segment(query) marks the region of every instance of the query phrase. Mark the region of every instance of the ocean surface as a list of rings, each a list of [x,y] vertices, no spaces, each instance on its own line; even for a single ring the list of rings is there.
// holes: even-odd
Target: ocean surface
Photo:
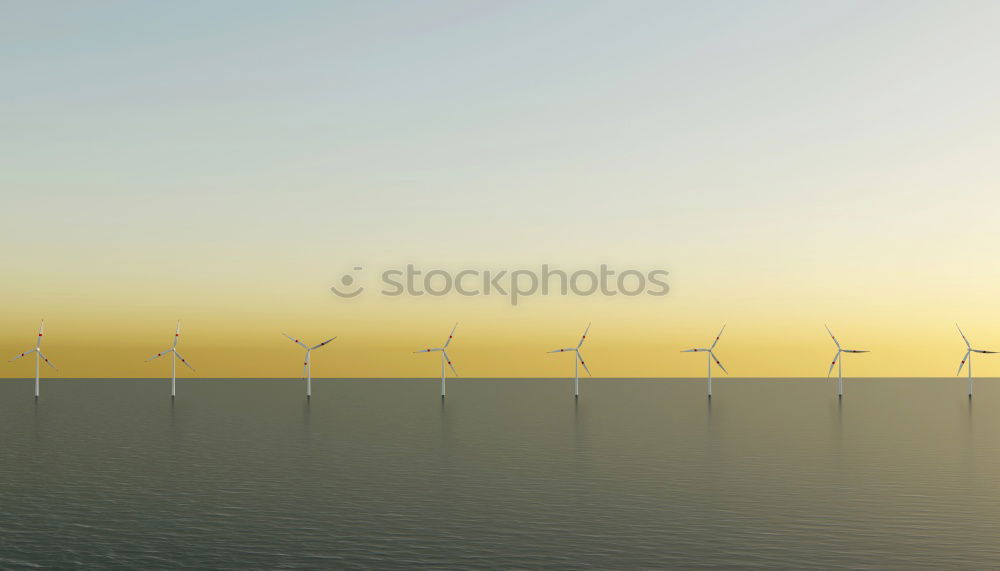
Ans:
[[[983,569],[1000,565],[1000,382],[980,379],[970,404],[963,379],[847,379],[843,402],[836,400],[834,380],[716,380],[710,405],[701,380],[582,380],[580,401],[573,400],[571,380],[458,380],[449,382],[447,400],[442,404],[436,380],[314,381],[313,398],[307,404],[302,380],[178,380],[178,398],[171,403],[168,381],[43,380],[38,403],[32,397],[32,381],[0,380],[0,569],[45,567],[274,569],[283,568],[597,568]]]

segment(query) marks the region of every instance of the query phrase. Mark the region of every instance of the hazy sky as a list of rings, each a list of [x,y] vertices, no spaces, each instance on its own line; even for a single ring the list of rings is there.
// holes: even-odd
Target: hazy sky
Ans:
[[[1000,4],[993,2],[354,2],[23,2],[0,2],[0,238],[0,350],[11,356],[31,346],[39,318],[48,320],[47,353],[65,376],[163,376],[167,367],[141,361],[169,344],[175,319],[184,319],[183,352],[203,376],[297,376],[299,352],[280,332],[316,339],[341,336],[313,360],[317,376],[434,376],[437,362],[409,351],[439,342],[459,320],[453,357],[463,376],[556,376],[571,373],[571,360],[543,353],[573,343],[589,320],[595,322],[586,355],[595,375],[690,376],[703,374],[704,361],[677,350],[706,343],[728,322],[718,355],[734,375],[823,376],[833,352],[825,321],[849,344],[874,351],[845,363],[849,375],[952,376],[964,351],[953,322],[961,322],[976,344],[1000,350],[998,183],[1000,179]],[[661,298],[531,298],[515,309],[496,298],[338,299],[326,289],[355,264],[374,269],[410,262],[427,267],[510,269],[548,263],[572,269],[599,265],[668,269],[671,294]],[[1000,376],[1000,358],[976,360],[977,374]],[[27,377],[30,363],[5,364],[0,376]]]

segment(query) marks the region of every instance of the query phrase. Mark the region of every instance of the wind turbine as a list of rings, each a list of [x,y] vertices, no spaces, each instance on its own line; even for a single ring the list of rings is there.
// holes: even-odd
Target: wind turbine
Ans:
[[[973,392],[973,383],[972,370],[971,353],[996,354],[996,351],[973,349],[968,340],[958,325],[956,325],[967,347],[967,351],[961,363],[956,375],[960,374],[962,368],[968,360],[968,367],[967,371],[968,375],[968,396],[971,400]]]
[[[291,337],[286,333],[282,334],[306,350],[303,373],[306,378],[307,399],[311,399],[311,352],[316,349],[320,348],[333,341],[336,337],[327,340],[317,345],[311,347],[306,345],[296,338]]]
[[[583,358],[580,350],[585,340],[591,324],[588,324],[577,346],[576,347],[566,348],[549,351],[549,353],[574,352],[575,354],[574,365],[574,394],[575,398],[579,398],[579,365],[583,365],[588,374],[588,375],[592,375]]]
[[[838,365],[838,385],[837,383],[838,398],[842,398],[843,394],[843,381],[841,353],[866,353],[871,351],[865,350],[844,349],[830,330],[828,326],[824,325],[837,347],[837,351],[834,357],[829,370],[828,371],[828,378],[832,372],[834,365]]]
[[[55,365],[44,356],[40,350],[43,335],[44,323],[42,319],[36,341],[36,347],[21,353],[9,361],[12,362],[32,353],[35,353],[35,398],[39,398],[40,380],[40,361],[43,361],[54,369],[56,369]]]
[[[172,345],[170,348],[155,355],[145,361],[148,362],[158,358],[169,353],[172,357],[171,397],[174,398],[176,394],[176,363],[178,359],[186,366],[193,371],[195,370],[179,353],[176,349],[179,340],[180,330],[180,322],[178,321]]]
[[[707,364],[707,394],[710,400],[712,396],[712,364],[713,360],[728,376],[728,372],[719,360],[718,360],[713,351],[719,340],[725,328],[725,324],[709,348],[699,348],[684,350],[681,352],[706,352],[708,357]]]
[[[446,395],[446,377],[445,364],[447,364],[457,377],[457,372],[453,366],[449,356],[447,355],[446,350],[452,340],[454,333],[457,328],[457,322],[441,348],[429,348],[422,350],[416,351],[413,353],[434,352],[441,352],[441,398],[444,399]]]

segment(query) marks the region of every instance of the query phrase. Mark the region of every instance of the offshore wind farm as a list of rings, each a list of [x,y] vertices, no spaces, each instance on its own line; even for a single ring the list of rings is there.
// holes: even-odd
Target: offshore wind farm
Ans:
[[[582,348],[593,323],[588,323],[576,346],[551,350],[547,353],[569,353],[573,355],[574,368],[573,385],[573,395],[577,400],[580,396],[579,366],[583,366],[588,375],[592,374],[583,357]],[[844,395],[843,355],[867,353],[871,351],[844,348],[828,326],[823,326],[837,348],[827,373],[828,379],[836,366],[838,371],[836,389],[837,398],[842,399]],[[456,322],[441,347],[417,350],[412,353],[438,353],[441,366],[440,395],[443,400],[446,396],[446,365],[457,377],[457,372],[447,351],[454,338],[458,326]],[[707,397],[712,398],[712,363],[728,375],[727,371],[714,352],[725,330],[725,324],[707,348],[682,349],[681,353],[705,353],[707,358],[707,375],[706,379]],[[338,338],[333,337],[311,347],[297,338],[284,333],[282,335],[305,350],[302,374],[306,387],[305,395],[308,400],[312,395],[312,352],[325,346]],[[195,370],[178,352],[177,347],[180,337],[180,321],[178,321],[172,344],[169,348],[148,358],[148,362],[170,354],[171,361],[170,395],[172,399],[176,397],[176,364],[178,360],[193,371]],[[972,398],[973,383],[971,357],[973,353],[996,354],[996,351],[973,348],[960,327],[956,324],[959,333],[966,346],[966,352],[955,375],[960,375],[964,367],[968,374],[968,398]],[[39,330],[35,348],[21,353],[9,361],[13,362],[30,354],[35,354],[34,398],[39,399],[39,364],[43,361],[54,369],[54,365],[40,352],[44,326],[43,320]],[[500,377],[484,377],[496,379]]]
[[[4,3],[0,20],[0,241],[0,413],[0,569],[796,569],[1000,569],[1000,358],[1000,269],[990,246],[1000,243],[1000,73],[1000,2],[992,0],[768,1],[684,0],[483,0],[244,2],[234,0],[150,2],[36,0]]]

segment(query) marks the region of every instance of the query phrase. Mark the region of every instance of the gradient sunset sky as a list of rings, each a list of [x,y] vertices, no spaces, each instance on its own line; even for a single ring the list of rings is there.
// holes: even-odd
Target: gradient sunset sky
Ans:
[[[733,376],[824,376],[835,348],[822,327],[827,322],[847,346],[873,350],[844,362],[850,376],[951,376],[965,351],[953,323],[959,322],[978,347],[1000,350],[1000,33],[1000,3],[992,2],[216,2],[3,2],[0,23],[0,237],[0,354],[5,360],[32,346],[40,318],[46,318],[45,352],[60,368],[57,377],[163,377],[170,366],[142,361],[170,344],[176,319],[183,320],[182,351],[200,377],[298,377],[301,353],[281,332],[312,341],[340,337],[313,357],[315,377],[433,377],[438,361],[411,351],[440,343],[459,321],[452,356],[462,377],[564,376],[572,372],[571,358],[544,352],[574,344],[588,322],[594,322],[585,352],[595,376],[703,376],[705,359],[678,350],[705,345],[728,323],[718,354]],[[502,298],[337,298],[327,289],[355,265],[374,270],[410,263],[423,267],[506,269],[552,264],[569,270],[607,265],[668,270],[671,293],[664,297],[529,298],[515,309]],[[975,359],[977,376],[1000,376],[1000,356]],[[3,365],[0,377],[28,377],[34,367],[25,360]]]

